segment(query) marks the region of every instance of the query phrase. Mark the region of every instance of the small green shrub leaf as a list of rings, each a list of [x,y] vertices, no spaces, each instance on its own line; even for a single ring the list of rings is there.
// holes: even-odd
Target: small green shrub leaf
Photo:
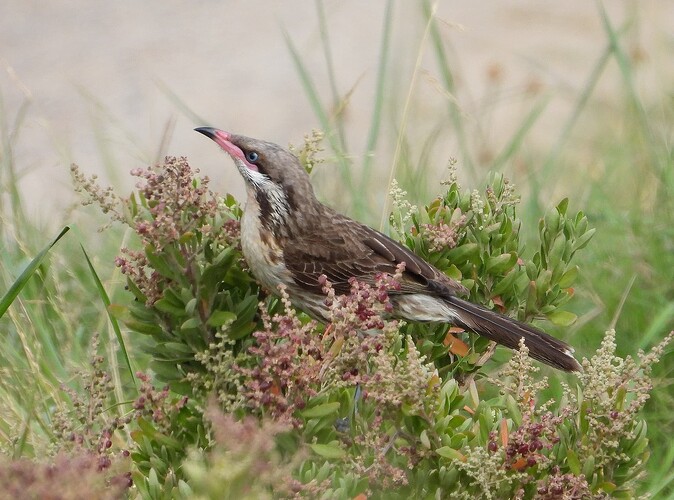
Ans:
[[[207,326],[217,327],[221,326],[225,324],[230,323],[236,320],[237,318],[236,314],[229,311],[215,311],[209,318],[207,322]]]
[[[317,418],[326,416],[337,412],[341,406],[339,402],[332,402],[330,403],[326,403],[306,409],[300,413],[305,418]]]
[[[560,310],[555,310],[547,316],[550,321],[554,324],[558,326],[570,326],[576,321],[577,317],[575,314],[568,311]]]
[[[573,450],[569,449],[567,452],[567,463],[572,473],[576,475],[581,475],[581,465],[577,455]]]
[[[459,451],[449,446],[444,446],[435,450],[437,454],[445,458],[454,460],[465,461],[466,459],[465,455]]]
[[[313,443],[309,445],[312,450],[317,454],[325,458],[332,459],[339,459],[345,457],[346,451],[335,444],[327,444]]]

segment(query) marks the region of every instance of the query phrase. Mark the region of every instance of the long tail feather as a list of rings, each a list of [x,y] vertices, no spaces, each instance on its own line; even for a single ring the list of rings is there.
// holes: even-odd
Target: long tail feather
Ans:
[[[456,297],[446,299],[456,312],[457,317],[456,321],[461,326],[473,331],[509,348],[518,350],[520,339],[524,338],[530,356],[553,367],[567,371],[582,371],[581,366],[573,355],[574,349],[565,343],[532,326],[501,315],[483,307],[463,300]]]

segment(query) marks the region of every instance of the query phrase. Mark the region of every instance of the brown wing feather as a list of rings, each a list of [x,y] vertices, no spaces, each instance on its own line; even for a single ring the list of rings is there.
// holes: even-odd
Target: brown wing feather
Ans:
[[[400,293],[429,293],[440,296],[450,296],[467,292],[464,288],[408,249],[376,230],[333,212],[329,216],[321,218],[318,227],[312,227],[305,236],[296,235],[292,245],[287,246],[284,253],[284,261],[287,268],[291,271],[296,282],[316,293],[321,293],[321,287],[318,283],[318,277],[325,275],[338,293],[348,293],[350,287],[347,281],[352,277],[372,284],[377,273],[395,273],[398,264],[405,262],[406,266]]]

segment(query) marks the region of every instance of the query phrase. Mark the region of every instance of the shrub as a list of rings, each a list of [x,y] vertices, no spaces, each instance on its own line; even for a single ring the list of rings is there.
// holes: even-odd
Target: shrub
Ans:
[[[648,453],[645,424],[638,416],[651,388],[648,373],[673,335],[636,361],[615,356],[615,332],[609,331],[596,355],[583,361],[584,372],[572,386],[564,385],[559,400],[542,400],[548,379],[539,377],[524,344],[492,379],[481,368],[495,351],[486,340],[444,325],[407,324],[387,318],[388,291],[397,286],[396,276],[380,276],[374,286],[352,280],[350,294],[337,297],[327,279],[323,283],[332,321],[327,328],[295,310],[281,287],[278,299],[260,290],[246,268],[238,243],[239,206],[231,196],[221,199],[208,190],[208,178],[199,178],[184,158],[167,158],[163,164],[133,172],[140,179],[137,193],[123,200],[72,169],[81,189],[115,219],[131,226],[137,236],[134,248],[123,250],[116,263],[126,277],[133,302],[112,308],[152,358],[152,375],[144,375],[130,426],[134,485],[143,497],[209,496],[218,491],[228,498],[305,495],[335,498],[374,497],[539,498],[630,497],[643,472]],[[395,185],[391,226],[398,239],[469,289],[471,299],[527,321],[543,317],[560,326],[572,323],[576,317],[561,307],[570,299],[579,270],[571,260],[587,244],[594,233],[582,212],[572,214],[565,199],[539,221],[537,250],[528,258],[521,245],[514,187],[500,175],[492,176],[484,192],[462,190],[451,169],[444,193],[423,208],[413,207]],[[376,329],[376,336],[361,332]]]

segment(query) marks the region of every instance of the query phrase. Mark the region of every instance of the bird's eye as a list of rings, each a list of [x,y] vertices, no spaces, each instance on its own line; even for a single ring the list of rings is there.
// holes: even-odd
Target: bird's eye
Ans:
[[[259,155],[257,152],[253,151],[250,151],[246,153],[246,158],[250,163],[254,163],[258,161],[259,157]]]

